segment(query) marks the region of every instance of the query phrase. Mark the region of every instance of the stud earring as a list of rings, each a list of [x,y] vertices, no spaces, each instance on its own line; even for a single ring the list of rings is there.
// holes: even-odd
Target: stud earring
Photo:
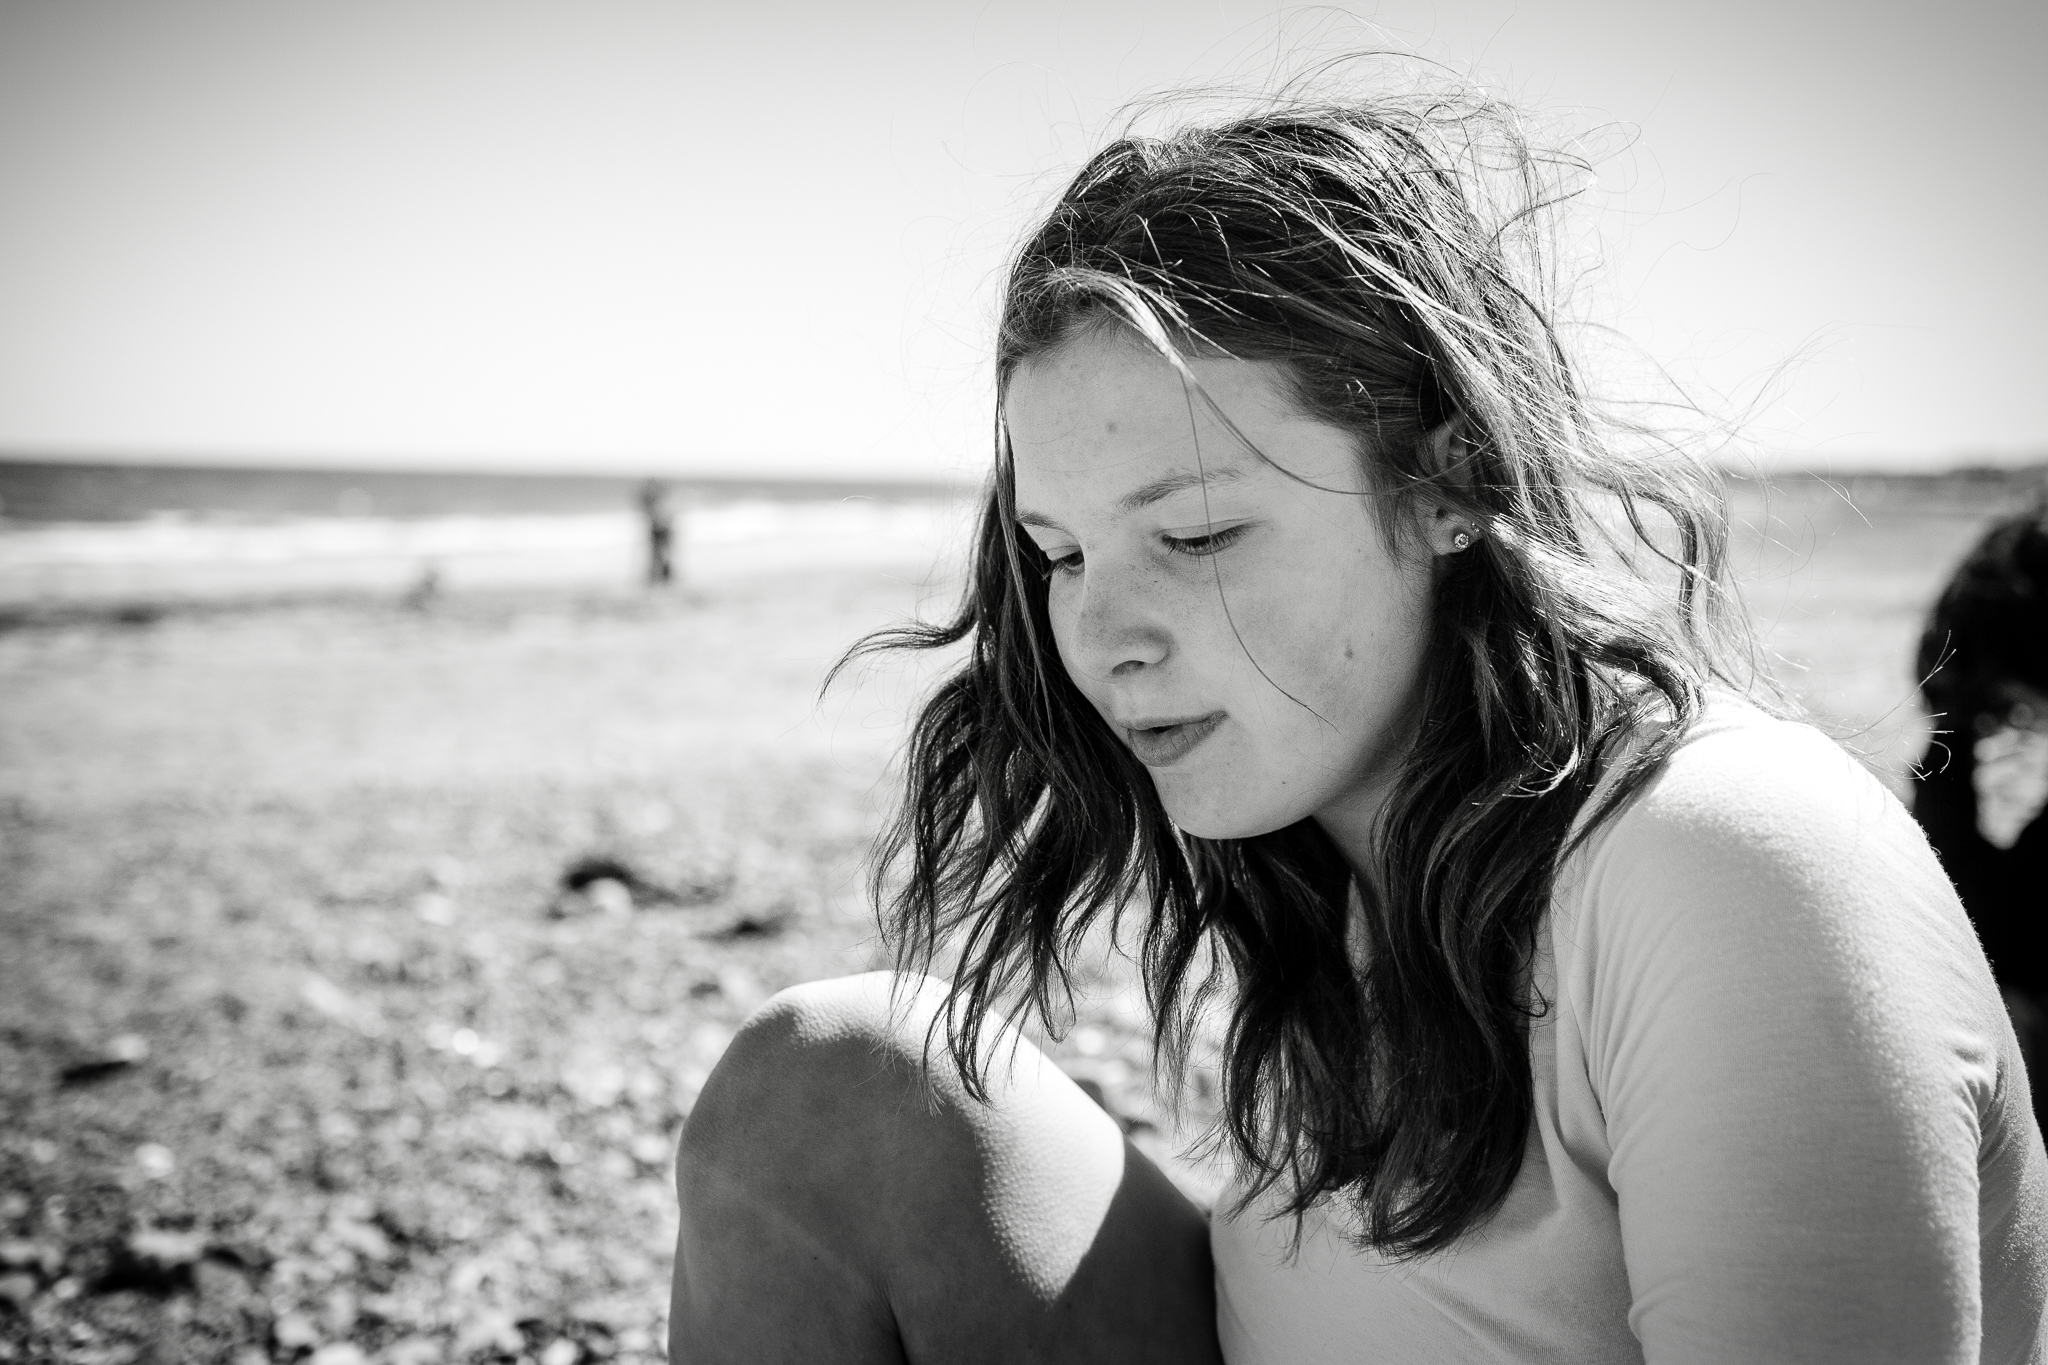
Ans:
[[[1470,547],[1473,542],[1473,536],[1469,531],[1459,530],[1452,537],[1451,544],[1454,551],[1463,551]]]

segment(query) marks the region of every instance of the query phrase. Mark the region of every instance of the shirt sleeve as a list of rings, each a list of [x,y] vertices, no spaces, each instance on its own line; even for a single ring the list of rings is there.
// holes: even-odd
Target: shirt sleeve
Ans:
[[[2038,1140],[2005,1094],[2019,1055],[1983,957],[1949,885],[1904,809],[1832,743],[1807,727],[1772,722],[1705,737],[1681,750],[1590,854],[1583,945],[1591,955],[1587,1066],[1605,1118],[1636,1332],[1649,1365],[1719,1362],[1975,1362],[1981,1345],[1980,1160],[1987,1144]]]

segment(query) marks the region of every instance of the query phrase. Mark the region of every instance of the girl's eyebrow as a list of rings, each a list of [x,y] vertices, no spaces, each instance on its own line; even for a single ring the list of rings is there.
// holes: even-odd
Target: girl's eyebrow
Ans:
[[[1118,499],[1116,509],[1119,514],[1127,514],[1172,495],[1199,486],[1241,480],[1249,476],[1245,470],[1237,466],[1226,466],[1201,473],[1186,471],[1174,473],[1140,486]],[[1022,509],[1015,518],[1020,524],[1052,530],[1065,530],[1057,522],[1044,514]]]
[[[1118,500],[1117,509],[1120,513],[1128,513],[1181,491],[1203,485],[1238,480],[1247,477],[1246,472],[1237,466],[1225,466],[1203,472],[1185,471],[1166,476],[1135,489]]]

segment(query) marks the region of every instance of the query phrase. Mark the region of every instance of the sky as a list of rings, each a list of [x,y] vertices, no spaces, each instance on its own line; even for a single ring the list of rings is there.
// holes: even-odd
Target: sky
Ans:
[[[1780,468],[1942,467],[2048,458],[2048,267],[2039,243],[2048,201],[2038,69],[2048,54],[2048,6],[2030,0],[1952,0],[1939,6],[1790,0],[1482,0],[1308,8],[1237,0],[633,3],[616,0],[0,1],[0,454],[224,463],[970,478],[986,464],[992,387],[988,351],[1004,254],[1135,98],[1197,83],[1258,89],[1305,60],[1371,46],[1415,52],[1520,103],[1602,155],[1573,243],[1600,255],[1574,306],[1612,338],[1595,377],[1635,396],[1651,367],[1741,450]]]

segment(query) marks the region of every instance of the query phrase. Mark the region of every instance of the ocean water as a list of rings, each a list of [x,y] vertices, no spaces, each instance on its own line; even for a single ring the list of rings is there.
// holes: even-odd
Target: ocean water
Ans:
[[[172,513],[218,519],[260,519],[376,516],[403,520],[457,516],[560,515],[628,510],[634,507],[645,479],[613,474],[526,474],[408,470],[230,467],[64,462],[0,458],[0,524],[131,521]],[[697,504],[714,505],[740,501],[819,502],[858,496],[894,502],[958,495],[961,490],[943,485],[855,479],[840,480],[697,477],[663,480],[673,492]]]
[[[336,471],[189,471],[0,465],[0,604],[11,606],[263,597],[338,591],[382,593],[521,586],[626,587],[642,579],[648,554],[636,480],[612,478],[523,478],[519,476],[353,474]],[[886,566],[914,576],[948,575],[963,556],[974,504],[966,490],[921,486],[680,482],[672,485],[677,565],[682,582],[704,585],[754,575],[858,566]]]
[[[537,476],[376,471],[204,469],[0,461],[0,607],[246,598],[354,590],[376,593],[517,586],[627,587],[641,580],[647,558],[637,479],[599,475]],[[1913,579],[1900,601],[1925,598],[1992,516],[2030,504],[2048,489],[2048,468],[2027,470],[1733,482],[1734,567],[1769,629],[1806,619],[1796,602],[1818,590],[1816,578],[1847,578],[1870,594],[1904,573]],[[952,577],[963,563],[976,499],[973,490],[932,485],[724,480],[672,481],[682,581],[704,585],[755,575],[875,565],[918,578]]]

